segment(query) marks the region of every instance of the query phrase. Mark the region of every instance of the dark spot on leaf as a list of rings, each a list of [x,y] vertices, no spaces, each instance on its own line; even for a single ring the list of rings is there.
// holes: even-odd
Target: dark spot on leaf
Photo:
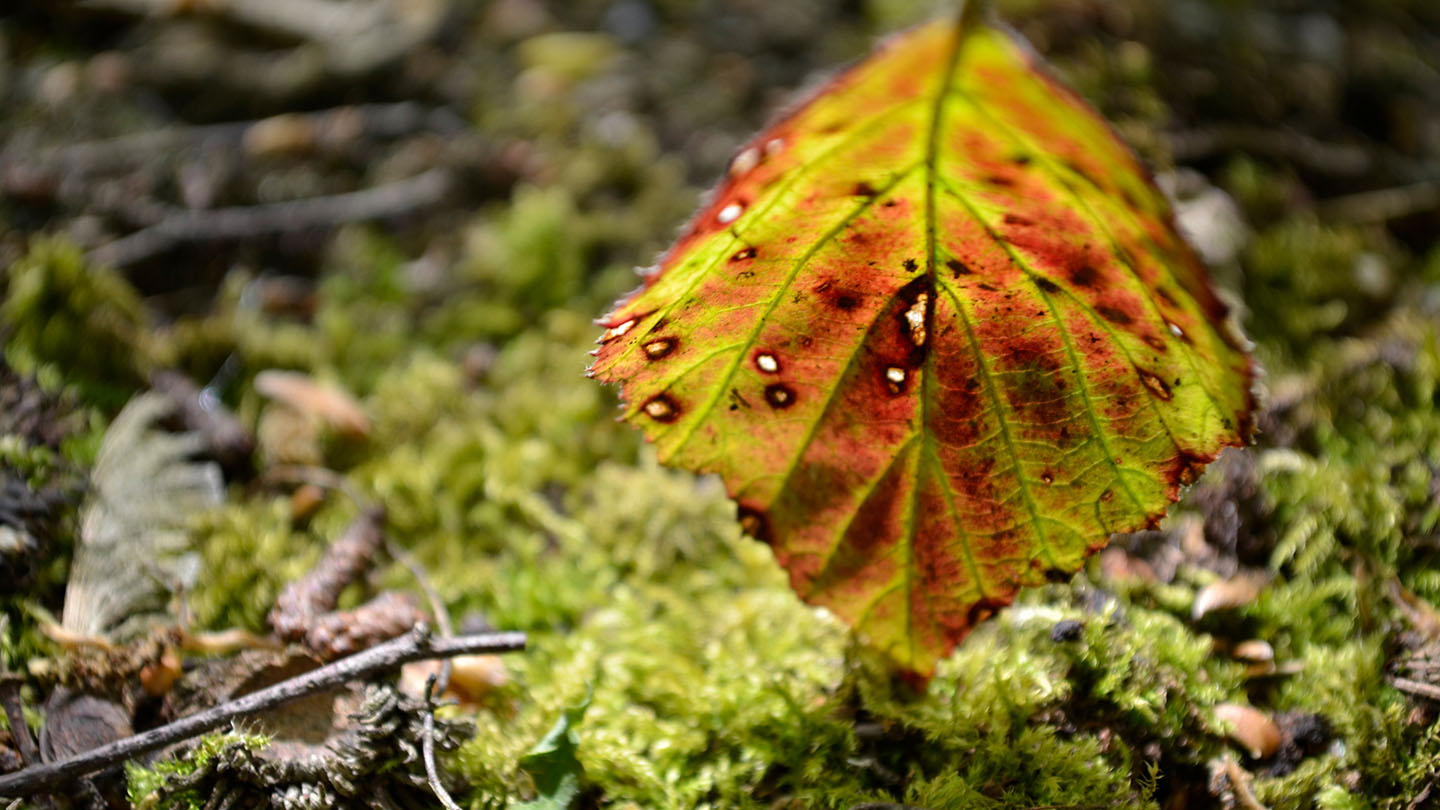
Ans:
[[[1156,292],[1159,297],[1168,304],[1173,307],[1179,307],[1179,305],[1168,289],[1162,286],[1162,287],[1157,288]]]
[[[981,283],[976,286],[980,289],[989,292],[997,292],[997,288],[987,283]]]
[[[1007,177],[996,175],[990,175],[985,178],[985,182],[994,186],[1009,187],[1014,185],[1014,180]]]
[[[1036,285],[1043,291],[1048,294],[1054,294],[1060,291],[1060,287],[1052,281],[1046,278],[1040,277],[1034,279]]]
[[[1127,325],[1133,322],[1132,316],[1128,313],[1117,308],[1105,305],[1100,305],[1096,307],[1096,312],[1109,321],[1121,325]]]
[[[1100,498],[1100,502],[1108,502],[1114,499],[1114,490],[1108,488],[1101,493]]]
[[[953,277],[958,278],[963,275],[971,275],[970,269],[957,259],[951,258],[946,261],[946,265],[951,271]]]
[[[730,403],[729,408],[730,411],[735,411],[743,407],[747,409],[751,407],[749,402],[743,396],[737,388],[732,387],[729,392]]]
[[[1048,568],[1043,572],[1047,582],[1059,584],[1067,582],[1070,578],[1070,574],[1058,568]]]
[[[859,306],[860,301],[856,296],[846,293],[841,293],[835,297],[834,302],[836,307],[845,311],[850,311]]]
[[[757,255],[757,251],[755,247],[752,246],[739,250],[730,257],[730,261],[742,261],[752,259]]]
[[[1137,367],[1137,372],[1145,386],[1148,388],[1153,395],[1162,400],[1167,401],[1171,400],[1172,394],[1170,387],[1162,378],[1153,373]]]
[[[1083,287],[1093,287],[1099,279],[1099,272],[1091,265],[1082,263],[1072,269],[1070,275],[1070,279],[1075,285]]]
[[[856,183],[852,191],[852,195],[864,197],[874,197],[878,193],[875,188],[865,181],[861,181]]]
[[[1005,606],[1005,602],[997,602],[982,599],[971,606],[967,612],[967,625],[972,626],[978,625],[994,615],[995,611]]]
[[[906,384],[909,378],[909,374],[905,369],[898,366],[889,366],[883,371],[884,382],[888,391],[893,395],[899,396],[905,392]]]
[[[934,286],[928,275],[921,275],[908,283],[898,292],[895,320],[899,333],[896,343],[900,346],[907,347],[905,360],[899,364],[910,369],[919,368],[924,362],[930,342],[929,336],[933,331],[935,296]],[[920,317],[915,323],[911,319],[918,313]]]
[[[763,511],[753,507],[742,505],[738,507],[738,519],[742,530],[747,535],[758,541],[768,544],[773,542],[768,521]]]
[[[1028,226],[1033,225],[1033,221],[1025,217],[1011,213],[1007,213],[1004,217],[1005,224],[1019,226]]]
[[[1018,155],[1011,159],[1012,163],[1018,166],[1026,166],[1031,163],[1032,159],[1029,155],[1025,155]]]
[[[680,416],[680,408],[674,399],[667,394],[661,393],[646,401],[642,408],[643,412],[657,422],[668,423],[675,421]]]
[[[764,396],[767,402],[775,409],[786,409],[794,404],[796,397],[794,392],[784,384],[776,383],[767,386],[764,390]]]
[[[918,268],[918,263],[914,258],[904,260],[903,265],[904,269],[909,272],[915,272]]]
[[[1041,473],[1040,478],[1041,482],[1046,485],[1051,485],[1054,481],[1054,475],[1050,470],[1046,470]]]
[[[1160,353],[1164,353],[1168,351],[1168,347],[1161,338],[1154,334],[1146,334],[1142,339],[1150,348]]]
[[[887,208],[896,206],[898,203],[898,201],[892,198],[893,199],[888,199],[882,203],[882,206]]]
[[[664,337],[645,342],[642,347],[645,354],[649,359],[654,360],[660,359],[665,357],[672,353],[678,343],[677,339],[670,337]]]

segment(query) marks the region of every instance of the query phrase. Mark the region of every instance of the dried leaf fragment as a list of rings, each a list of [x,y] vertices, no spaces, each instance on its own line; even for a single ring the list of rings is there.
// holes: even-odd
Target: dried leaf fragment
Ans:
[[[1264,759],[1270,757],[1279,749],[1282,741],[1281,729],[1269,715],[1250,706],[1232,703],[1222,703],[1214,708],[1215,718],[1228,727],[1228,736],[1246,750],[1253,759]]]
[[[1209,584],[1198,592],[1192,605],[1192,618],[1197,621],[1212,611],[1240,607],[1250,604],[1258,598],[1264,580],[1260,576],[1248,573],[1241,573],[1230,578]]]
[[[299,412],[316,418],[343,434],[358,437],[368,436],[370,429],[369,420],[359,403],[348,393],[332,385],[318,382],[306,374],[291,371],[267,370],[255,375],[254,384],[255,390],[267,397],[283,403]]]

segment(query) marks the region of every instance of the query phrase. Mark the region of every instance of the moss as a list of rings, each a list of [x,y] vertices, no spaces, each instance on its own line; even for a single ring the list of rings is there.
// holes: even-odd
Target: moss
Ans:
[[[107,268],[88,266],[77,246],[59,237],[34,238],[24,256],[9,268],[7,293],[0,307],[0,323],[7,332],[6,357],[22,372],[32,372],[48,364],[62,370],[67,382],[84,386],[88,397],[116,408],[138,387],[157,360],[148,317],[136,292],[123,278]]]
[[[143,767],[136,763],[127,763],[128,797],[132,806],[145,810],[156,806],[154,796],[172,779],[194,773],[226,748],[237,745],[253,749],[263,748],[268,742],[264,737],[231,731],[206,735],[197,739],[186,756],[178,759],[163,759],[150,767]],[[197,810],[205,806],[208,798],[191,789],[167,796],[163,807]]]
[[[156,363],[175,363],[202,380],[225,370],[226,392],[251,427],[261,406],[247,379],[261,368],[298,368],[344,384],[369,412],[373,439],[323,455],[359,492],[389,509],[389,533],[422,561],[455,619],[529,631],[532,648],[507,660],[513,680],[477,718],[479,732],[455,760],[473,806],[501,806],[534,790],[517,759],[592,688],[594,701],[577,729],[584,804],[624,807],[847,807],[867,800],[952,808],[1205,806],[1207,763],[1232,752],[1211,712],[1222,701],[1326,717],[1335,742],[1284,776],[1244,759],[1264,806],[1405,810],[1440,763],[1440,735],[1427,713],[1385,682],[1401,622],[1384,591],[1390,579],[1439,604],[1440,432],[1435,294],[1440,252],[1405,230],[1321,220],[1308,209],[1313,194],[1339,193],[1345,181],[1277,157],[1229,148],[1195,162],[1238,201],[1255,235],[1226,279],[1242,299],[1275,407],[1262,421],[1254,502],[1235,522],[1270,578],[1256,601],[1198,623],[1188,617],[1196,590],[1240,563],[1231,555],[1207,568],[1186,562],[1166,582],[1106,582],[1097,565],[1070,586],[1036,590],[973,634],[921,692],[894,680],[830,617],[799,602],[766,549],[738,536],[732,507],[714,481],[665,471],[633,432],[615,423],[615,397],[582,376],[598,317],[652,259],[765,107],[762,89],[813,60],[930,12],[925,1],[869,0],[859,4],[758,4],[767,25],[721,58],[706,53],[690,30],[712,4],[651,3],[673,43],[642,55],[609,36],[590,40],[618,53],[575,72],[543,54],[523,77],[506,49],[483,47],[475,116],[489,137],[525,145],[525,180],[505,197],[445,220],[427,244],[376,226],[344,227],[328,245],[312,321],[263,313],[242,295],[252,276],[233,271],[208,312],[157,327],[126,282],[60,240],[38,239],[9,273],[6,353],[52,386],[78,389],[90,426],[56,452],[0,438],[0,459],[38,482],[67,461],[83,469],[110,412]],[[1162,6],[1126,2],[1093,14],[1033,0],[999,4],[1152,157],[1166,153],[1154,133],[1233,120],[1235,71],[1266,68],[1267,124],[1316,85],[1256,61],[1257,46],[1239,22],[1255,3],[1188,4],[1195,42],[1174,44],[1155,33]],[[188,599],[197,626],[262,628],[272,599],[354,515],[355,505],[336,495],[303,527],[277,489],[235,487],[226,506],[195,527],[206,572]],[[7,604],[0,651],[13,668],[45,652],[30,606]],[[1246,637],[1265,639],[1295,675],[1248,679],[1223,651]],[[814,37],[795,36],[792,21],[844,6],[856,11]],[[597,2],[549,5],[555,29],[608,12]],[[409,573],[389,564],[375,584],[414,590]],[[1178,86],[1224,87],[1212,98],[1186,99]],[[1083,625],[1070,642],[1050,637],[1062,619]],[[131,789],[144,796],[156,771],[134,771]]]

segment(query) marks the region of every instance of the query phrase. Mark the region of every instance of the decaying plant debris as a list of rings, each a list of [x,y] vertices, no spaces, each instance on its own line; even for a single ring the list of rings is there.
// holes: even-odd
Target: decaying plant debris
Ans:
[[[234,683],[216,672],[282,653],[235,649],[270,637],[269,613],[370,504],[384,506],[387,538],[416,559],[460,631],[524,630],[530,648],[505,658],[509,679],[435,719],[443,787],[468,807],[502,807],[566,783],[576,807],[1232,807],[1422,809],[1440,797],[1440,732],[1427,618],[1440,603],[1440,324],[1439,180],[1440,18],[1428,2],[995,2],[1164,176],[1174,171],[1180,219],[1240,308],[1266,377],[1258,443],[1222,459],[1160,530],[1123,538],[1071,583],[1032,594],[974,634],[918,695],[851,644],[837,622],[796,602],[765,548],[743,539],[715,482],[663,471],[614,418],[614,398],[581,378],[595,317],[630,287],[742,141],[818,70],[863,53],[875,35],[924,18],[928,1],[729,3],[658,0],[498,0],[482,4],[371,2],[337,29],[308,27],[304,2],[286,25],[255,23],[268,2],[62,4],[19,1],[0,17],[0,332],[6,336],[0,395],[0,664],[17,677],[1,690],[37,731],[61,686],[103,696],[143,732],[225,699]],[[40,629],[61,616],[101,444],[127,401],[172,370],[192,382],[194,402],[226,405],[256,446],[236,465],[207,440],[185,463],[220,461],[222,503],[174,526],[194,564],[147,584],[154,634],[114,648],[61,646]],[[313,799],[359,777],[336,763],[283,781],[245,725],[133,763],[111,784],[145,807],[193,807],[200,792]],[[328,703],[325,719],[389,729],[348,754],[355,763],[402,762],[428,706],[379,684],[348,699],[385,708],[349,722]],[[367,419],[362,433],[286,413],[255,382],[265,370],[292,372],[350,396]],[[350,612],[381,592],[426,600],[409,570],[381,552],[327,610]],[[1233,743],[1222,705],[1248,707],[1280,729],[1278,746]],[[390,794],[431,801],[412,763],[376,774]],[[0,770],[21,766],[22,735],[0,730]],[[352,48],[379,30],[403,33],[357,59]],[[523,757],[564,719],[548,759]],[[163,426],[204,436],[216,430],[179,416]],[[1200,600],[1242,577],[1255,587]],[[326,476],[277,474],[301,464]]]

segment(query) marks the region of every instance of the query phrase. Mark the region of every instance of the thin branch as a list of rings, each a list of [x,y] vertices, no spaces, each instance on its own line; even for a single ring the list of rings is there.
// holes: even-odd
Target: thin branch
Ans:
[[[1326,200],[1317,205],[1321,218],[1359,224],[1384,222],[1440,208],[1440,181],[1431,180],[1400,187],[1366,191]]]
[[[407,568],[427,597],[439,634],[443,638],[453,637],[454,631],[445,604],[431,584],[423,566],[415,556],[392,540],[387,536],[384,542],[388,554]],[[443,694],[448,687],[448,682],[451,676],[452,662],[447,658],[442,663],[439,675],[436,681],[436,694]]]
[[[434,753],[434,726],[435,722],[434,711],[435,707],[434,698],[436,691],[436,677],[433,673],[427,680],[425,691],[425,706],[423,720],[422,749],[429,787],[446,810],[461,810],[439,780]]]
[[[1234,758],[1226,756],[1222,768],[1225,776],[1230,785],[1232,795],[1237,805],[1244,810],[1268,810],[1256,798],[1250,788],[1251,776],[1238,763]]]
[[[1361,176],[1374,171],[1379,160],[1372,152],[1361,145],[1323,142],[1303,133],[1271,128],[1222,124],[1206,128],[1170,133],[1163,137],[1177,163],[1188,163],[1223,152],[1235,151],[1290,160],[1305,167],[1340,176]]]
[[[446,810],[461,810],[440,781],[434,755],[435,696],[444,693],[451,675],[452,662],[448,659],[442,661],[440,672],[427,677],[424,696],[425,704],[422,737],[422,753],[430,788]],[[426,594],[442,638],[454,636],[446,607],[433,587],[421,563],[408,551],[387,537],[385,543],[389,555],[406,566]]]
[[[294,700],[415,661],[471,654],[512,652],[524,649],[527,640],[523,633],[513,632],[477,634],[448,639],[435,639],[427,626],[421,625],[406,635],[272,686],[169,724],[77,755],[61,761],[27,768],[0,777],[0,797],[27,796],[57,788],[76,778],[211,730],[237,718],[257,713]]]
[[[1433,700],[1440,701],[1440,686],[1433,684],[1399,676],[1391,676],[1386,680],[1394,689]]]
[[[160,157],[188,149],[238,150],[255,127],[264,126],[274,117],[194,126],[172,125],[99,140],[77,142],[39,151],[12,147],[0,151],[0,168],[20,167],[48,175],[72,175],[113,174],[145,167]],[[451,110],[408,102],[347,105],[312,112],[287,113],[285,117],[299,123],[321,147],[331,142],[347,144],[363,140],[389,140],[428,130],[451,138],[467,129],[466,121]]]
[[[3,707],[11,733],[23,762],[27,765],[39,764],[41,759],[24,717],[19,692],[20,678],[7,672],[0,675],[0,703]]]
[[[92,262],[120,267],[131,265],[183,244],[219,240],[244,240],[270,235],[336,227],[346,223],[378,219],[408,213],[441,201],[453,185],[446,169],[431,169],[419,175],[392,183],[353,192],[277,203],[206,210],[175,211],[157,223],[91,251],[87,258]]]

